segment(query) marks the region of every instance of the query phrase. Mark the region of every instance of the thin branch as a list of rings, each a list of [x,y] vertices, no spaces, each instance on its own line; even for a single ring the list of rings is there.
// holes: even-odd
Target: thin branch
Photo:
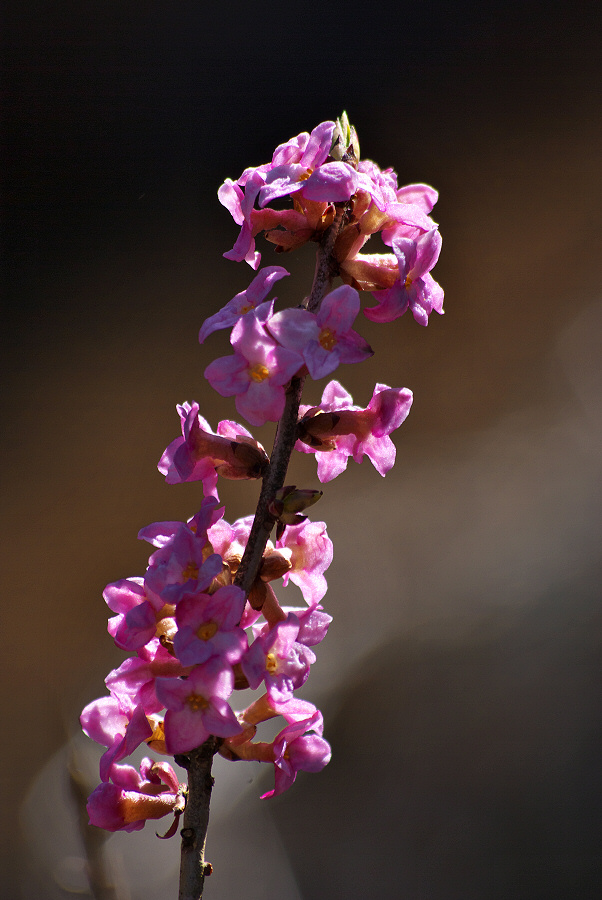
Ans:
[[[177,761],[188,769],[188,793],[181,836],[181,859],[179,893],[179,900],[201,900],[205,877],[211,873],[211,865],[205,861],[205,849],[211,794],[214,780],[211,774],[213,759],[219,743],[218,739],[212,736],[200,747],[192,751],[184,757],[178,757]]]
[[[301,376],[292,379],[287,389],[284,412],[279,422],[268,471],[264,478],[253,523],[244,553],[234,581],[239,586],[248,594],[257,576],[263,553],[274,524],[274,519],[269,511],[269,507],[284,484],[289,463],[296,439],[299,409],[305,377]],[[334,221],[324,233],[317,252],[315,275],[311,292],[302,305],[311,312],[316,312],[331,283],[335,273],[332,253],[335,241],[343,222],[346,205],[339,205]]]

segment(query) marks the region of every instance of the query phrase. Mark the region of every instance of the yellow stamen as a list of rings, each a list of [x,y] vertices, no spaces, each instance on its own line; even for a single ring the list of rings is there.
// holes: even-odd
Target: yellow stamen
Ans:
[[[278,661],[277,656],[273,653],[269,653],[266,657],[266,671],[270,674],[275,674],[278,669]]]
[[[336,334],[329,328],[327,327],[322,329],[319,336],[318,341],[321,346],[327,351],[331,351],[337,343],[337,339]]]
[[[249,373],[251,379],[256,382],[259,383],[263,381],[270,376],[269,369],[264,365],[260,364],[256,364],[250,368]]]
[[[205,697],[199,694],[192,693],[187,697],[186,701],[189,706],[193,712],[197,712],[204,709],[208,707],[209,703]]]
[[[202,624],[197,630],[196,634],[198,638],[204,641],[208,641],[215,635],[218,630],[218,625],[214,622],[210,621]]]
[[[198,578],[199,568],[193,561],[190,561],[187,566],[183,569],[182,574],[183,581],[185,581]]]

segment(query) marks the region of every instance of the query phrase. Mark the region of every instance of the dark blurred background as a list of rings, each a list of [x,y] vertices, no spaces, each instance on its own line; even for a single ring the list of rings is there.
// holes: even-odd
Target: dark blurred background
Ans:
[[[215,868],[206,896],[318,900],[356,896],[412,900],[561,900],[599,896],[599,814],[600,456],[600,86],[594,29],[580,28],[581,7],[457,3],[293,6],[225,2],[210,10],[195,3],[29,3],[27,12],[3,14],[3,325],[2,462],[4,622],[2,897],[56,900],[87,892],[76,803],[66,773],[70,760],[95,785],[96,748],[77,735],[79,710],[104,691],[103,676],[123,659],[106,633],[105,583],[143,572],[149,550],[135,539],[141,525],[193,515],[202,499],[196,485],[167,487],[155,467],[163,448],[179,432],[175,403],[196,398],[210,423],[235,415],[233,402],[214,396],[201,375],[208,361],[228,351],[223,331],[200,347],[195,338],[201,322],[247,285],[253,271],[223,259],[238,231],[215,197],[220,182],[268,159],[277,144],[346,109],[359,132],[362,154],[398,171],[400,184],[426,180],[441,191],[434,213],[445,241],[435,275],[446,291],[446,314],[422,329],[407,317],[380,327],[360,317],[356,325],[377,352],[365,365],[340,369],[336,375],[364,406],[376,381],[414,389],[414,409],[396,436],[397,466],[383,481],[366,460],[329,485],[312,518],[325,519],[336,548],[325,605],[335,619],[304,694],[322,706],[334,759],[321,775],[302,776],[283,797],[259,802],[273,776],[251,767],[218,764],[208,851]],[[154,900],[176,895],[178,841],[158,842],[151,824],[141,833],[111,837],[105,849],[123,898]],[[309,288],[313,251],[275,258],[265,243],[263,264],[283,263],[294,275],[278,285],[277,296],[294,303]],[[229,521],[253,511],[257,486],[221,483]],[[290,480],[317,487],[313,459],[295,459]],[[269,446],[271,429],[257,430]]]

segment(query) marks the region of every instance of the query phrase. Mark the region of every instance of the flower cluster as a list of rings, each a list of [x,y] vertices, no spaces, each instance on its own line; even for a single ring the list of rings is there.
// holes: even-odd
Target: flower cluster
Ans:
[[[322,492],[271,481],[277,466],[243,425],[223,419],[214,432],[195,402],[177,406],[182,432],[165,449],[158,466],[167,483],[201,482],[204,497],[200,509],[187,521],[162,521],[144,527],[138,535],[153,547],[144,576],[124,578],[107,586],[103,596],[113,614],[107,627],[117,646],[132,654],[105,679],[110,694],[89,704],[80,716],[84,732],[106,748],[100,763],[101,784],[89,798],[90,822],[109,830],[141,829],[147,819],[173,813],[177,822],[187,797],[170,764],[143,759],[139,772],[122,761],[141,745],[181,761],[212,737],[224,759],[264,761],[274,766],[275,784],[263,797],[281,793],[293,783],[299,770],[317,772],[331,759],[320,710],[295,693],[305,684],[332,619],[321,606],[333,550],[324,522],[310,521],[303,513],[320,498]],[[429,217],[437,193],[425,184],[398,188],[396,173],[360,159],[357,138],[345,116],[337,122],[326,122],[276,148],[270,163],[246,170],[237,181],[226,180],[218,195],[242,230],[228,258],[260,266],[255,240],[261,232],[281,253],[313,240],[322,248],[329,234],[328,279],[339,276],[343,284],[296,307],[275,311],[274,284],[289,274],[280,265],[259,269],[248,287],[205,321],[198,334],[201,344],[217,329],[229,328],[233,354],[212,361],[205,370],[206,379],[223,397],[234,397],[237,410],[252,427],[282,418],[294,384],[331,375],[340,365],[361,362],[374,352],[353,326],[360,310],[360,290],[372,292],[378,304],[364,311],[371,320],[391,321],[410,308],[417,322],[427,324],[430,311],[442,312],[443,293],[430,274],[441,247],[436,224]],[[390,436],[407,417],[412,401],[411,391],[377,383],[367,407],[359,407],[338,381],[330,380],[318,406],[294,405],[290,450],[316,454],[318,480],[326,483],[344,471],[350,456],[359,464],[366,455],[383,477],[395,463],[395,447]],[[218,496],[218,479],[262,479],[266,498],[256,514],[228,524]],[[258,725],[279,716],[284,725],[272,741],[256,741]],[[261,692],[246,709],[236,711],[231,704],[236,691],[249,688]],[[392,253],[364,254],[361,248],[377,232]],[[280,604],[291,582],[301,591],[304,606]],[[257,561],[248,578],[249,559],[254,553]]]
[[[344,115],[339,122],[323,122],[310,133],[303,133],[276,148],[270,163],[245,170],[236,182],[228,178],[217,193],[221,203],[228,209],[241,230],[233,249],[223,255],[237,261],[246,260],[255,270],[260,266],[261,255],[255,248],[255,239],[260,232],[281,251],[288,251],[308,241],[318,241],[334,221],[336,204],[345,204],[345,220],[336,238],[333,255],[341,280],[355,289],[372,292],[378,305],[365,310],[365,315],[374,321],[389,322],[399,317],[409,308],[417,322],[426,326],[431,312],[443,313],[443,291],[430,274],[440,254],[441,238],[436,224],[429,215],[439,195],[433,188],[422,183],[398,187],[396,173],[391,169],[382,170],[371,160],[360,160],[357,136]],[[392,249],[389,253],[363,253],[362,249],[371,236],[380,232],[383,243]],[[286,196],[292,199],[292,208],[273,209],[269,203]],[[332,367],[321,375],[334,371]]]
[[[311,648],[324,638],[331,620],[319,604],[327,588],[324,573],[332,559],[332,546],[323,523],[305,521],[285,527],[279,540],[266,546],[260,571],[248,596],[233,582],[251,529],[252,516],[228,524],[215,496],[207,494],[198,513],[187,522],[157,522],[141,530],[139,536],[154,546],[144,577],[126,578],[108,585],[103,596],[113,615],[107,627],[118,647],[135,653],[105,678],[111,695],[91,702],[80,717],[84,732],[107,748],[100,761],[101,786],[89,797],[90,822],[109,830],[141,828],[145,819],[182,810],[182,790],[171,767],[163,763],[151,785],[120,762],[144,742],[155,751],[177,756],[195,749],[211,735],[224,739],[220,752],[228,758],[255,758],[252,741],[258,722],[282,714],[287,725],[274,741],[270,753],[261,745],[261,760],[272,762],[280,773],[284,746],[294,745],[298,765],[286,758],[287,778],[278,777],[276,793],[293,782],[297,769],[317,770],[327,763],[331,750],[321,737],[322,717],[312,705],[293,703],[293,692],[305,682],[316,656]],[[229,702],[234,689],[264,687],[262,718],[255,703],[251,729],[247,711],[235,714]],[[281,607],[270,584],[279,578],[299,585],[306,607]],[[197,472],[198,481],[206,477],[204,471]],[[319,737],[308,742],[307,732]],[[140,794],[154,799],[141,801]]]

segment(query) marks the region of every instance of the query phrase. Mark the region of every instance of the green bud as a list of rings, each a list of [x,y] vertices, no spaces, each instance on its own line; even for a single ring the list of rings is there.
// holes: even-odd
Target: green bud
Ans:
[[[346,111],[344,111],[340,118],[336,119],[336,124],[333,133],[333,142],[331,148],[330,155],[334,160],[347,162],[352,165],[356,166],[359,161],[360,155],[359,143],[356,131],[354,127],[350,125]]]
[[[322,491],[306,489],[298,489],[293,485],[289,485],[278,491],[274,500],[269,506],[269,512],[277,521],[277,537],[280,537],[286,525],[295,525],[305,521],[306,517],[299,514],[304,510],[316,503],[324,493]]]

